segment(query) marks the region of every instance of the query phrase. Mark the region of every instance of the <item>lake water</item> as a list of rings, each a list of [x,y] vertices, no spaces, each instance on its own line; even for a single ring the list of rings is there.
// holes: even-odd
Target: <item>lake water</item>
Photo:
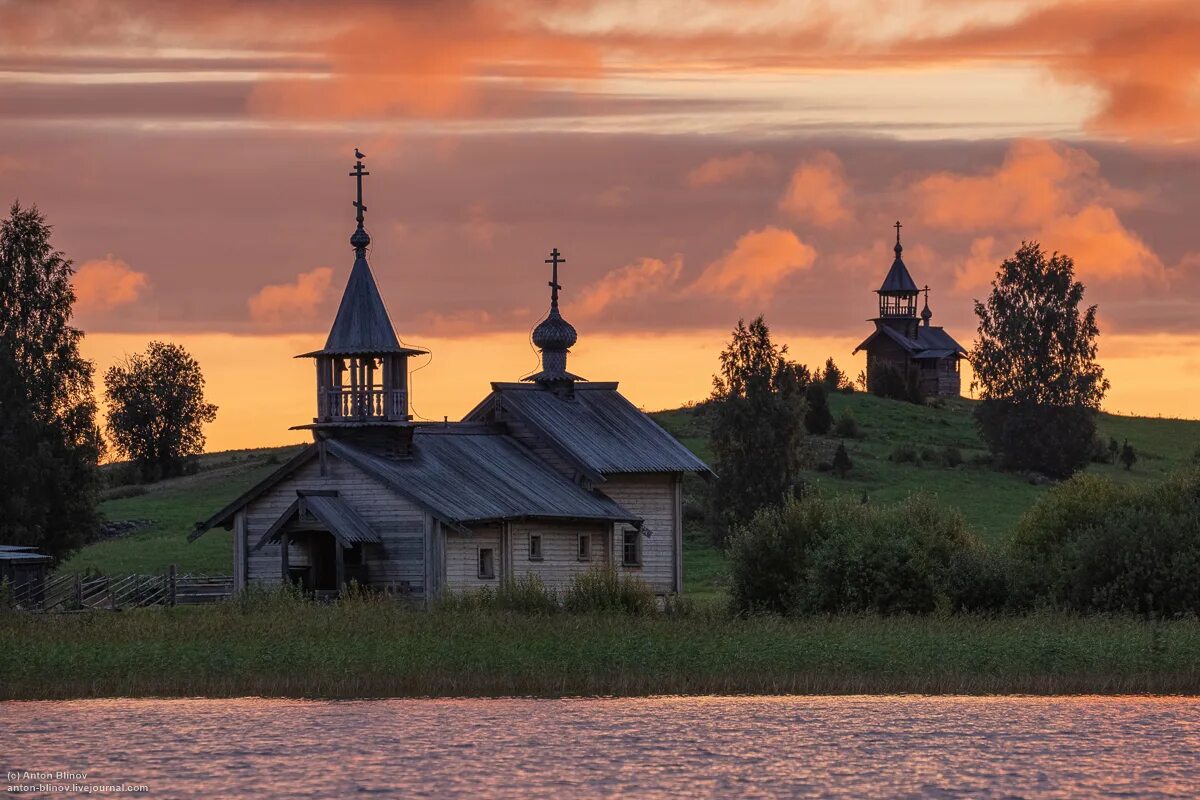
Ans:
[[[430,797],[803,797],[1194,797],[1200,794],[1200,700],[1169,698],[716,697],[712,698],[302,701],[288,700],[125,700],[0,703],[0,766],[7,772],[70,773],[60,780],[24,780],[71,787],[124,785],[132,796],[185,798]]]

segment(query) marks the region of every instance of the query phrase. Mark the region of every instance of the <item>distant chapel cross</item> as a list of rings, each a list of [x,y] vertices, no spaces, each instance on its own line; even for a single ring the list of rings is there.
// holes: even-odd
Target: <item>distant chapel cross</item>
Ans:
[[[551,258],[547,259],[543,263],[552,264],[552,279],[548,284],[552,289],[552,304],[557,306],[558,298],[558,292],[561,287],[558,283],[558,265],[566,261],[555,247],[551,253]]]
[[[897,244],[901,243],[900,242],[900,230],[902,226],[900,222],[901,221],[897,221],[894,226],[897,232],[896,237]]]

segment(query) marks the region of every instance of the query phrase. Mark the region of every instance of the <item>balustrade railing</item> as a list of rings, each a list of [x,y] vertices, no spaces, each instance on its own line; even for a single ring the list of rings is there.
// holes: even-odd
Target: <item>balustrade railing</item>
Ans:
[[[407,392],[403,390],[388,390],[376,387],[364,388],[340,387],[325,390],[320,398],[319,416],[326,419],[341,420],[380,419],[404,419],[407,414]]]

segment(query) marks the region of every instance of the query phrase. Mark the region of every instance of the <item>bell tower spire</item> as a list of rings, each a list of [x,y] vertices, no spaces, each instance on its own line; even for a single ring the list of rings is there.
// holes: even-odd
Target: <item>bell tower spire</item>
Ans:
[[[363,162],[365,155],[355,148],[356,165],[349,175],[356,178],[356,227],[349,241],[355,252],[355,259],[339,307],[324,348],[302,355],[316,359],[317,387],[317,414],[312,424],[298,427],[332,429],[342,426],[361,427],[365,425],[407,425],[410,419],[408,393],[408,358],[428,351],[402,346],[396,334],[367,259],[367,252],[371,239],[365,228],[366,206],[363,201],[363,178],[369,174]]]

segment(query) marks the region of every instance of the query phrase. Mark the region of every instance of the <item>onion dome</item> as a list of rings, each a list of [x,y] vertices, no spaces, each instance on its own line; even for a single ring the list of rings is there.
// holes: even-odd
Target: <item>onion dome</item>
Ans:
[[[555,247],[546,263],[552,264],[552,277],[549,283],[551,290],[551,303],[548,315],[537,325],[532,333],[532,341],[541,352],[541,367],[540,372],[522,379],[557,387],[570,387],[573,381],[582,379],[566,371],[567,354],[578,338],[577,330],[562,317],[559,309],[558,292],[561,287],[558,282],[558,265],[566,262]]]
[[[542,351],[567,350],[577,342],[577,331],[570,323],[563,319],[556,305],[551,308],[549,315],[533,330],[532,341]]]
[[[351,246],[357,250],[362,250],[369,246],[371,241],[370,237],[361,224],[360,224],[351,236],[350,241]]]

